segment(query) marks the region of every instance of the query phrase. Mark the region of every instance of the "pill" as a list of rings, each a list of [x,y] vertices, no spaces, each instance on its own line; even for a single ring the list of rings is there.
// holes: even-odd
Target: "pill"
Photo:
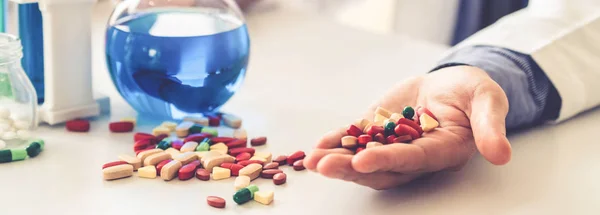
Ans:
[[[33,139],[35,140],[31,140],[30,143],[30,144],[37,143],[40,145],[41,150],[43,150],[45,145],[45,144],[44,140],[40,139]]]
[[[222,154],[227,154],[228,150],[224,148],[218,148],[214,149],[208,149],[212,151],[217,151],[221,153]]]
[[[182,164],[180,161],[174,160],[170,162],[163,166],[160,172],[160,175],[163,180],[167,181],[171,180],[175,178],[178,171],[182,166]]]
[[[154,166],[161,162],[162,161],[166,160],[171,159],[171,155],[163,151],[163,152],[156,153],[151,155],[146,158],[145,158],[143,162],[144,166],[150,166],[150,165]]]
[[[148,178],[153,179],[157,177],[157,170],[155,166],[144,166],[146,167],[139,168],[138,171],[138,177],[143,178]]]
[[[200,143],[201,144],[197,146],[195,150],[199,152],[209,151],[210,149],[210,144],[209,146],[208,142],[206,142],[202,141],[204,142]]]
[[[384,131],[384,135],[387,136],[391,135],[395,133],[394,130],[396,126],[395,122],[387,122],[389,123],[385,124]]]
[[[144,161],[147,157],[157,153],[164,152],[162,149],[153,149],[145,151],[144,151],[138,154],[137,156],[140,160]]]
[[[205,117],[193,117],[189,116],[191,117],[184,117],[183,121],[187,121],[191,122],[204,126],[209,126],[209,119]]]
[[[182,140],[176,139],[177,140],[173,140],[171,143],[171,147],[177,150],[181,150],[182,146],[183,148],[184,142]]]
[[[183,164],[181,165],[185,165],[194,161],[194,160],[198,160],[198,157],[196,153],[192,152],[185,152],[173,159],[179,161]]]
[[[5,141],[1,140],[0,141],[0,150],[6,148],[6,146],[7,146]]]
[[[161,135],[157,135],[155,138],[155,142],[157,143],[169,137],[171,135],[169,134],[159,134]]]
[[[157,127],[152,130],[152,134],[155,136],[164,135],[162,134],[166,135],[170,135],[170,129],[165,127],[160,126],[158,127]]]
[[[119,165],[106,168],[102,170],[104,180],[114,180],[129,177],[133,175],[133,166],[132,166],[128,164],[121,164],[123,165]]]
[[[171,159],[173,159],[177,157],[182,154],[180,151],[174,148],[169,148],[164,151],[164,152],[168,153],[170,155]]]
[[[255,153],[255,149],[253,148],[234,148],[229,150],[229,154],[232,156],[236,156],[241,153],[246,152],[252,155]]]
[[[302,151],[298,151],[288,156],[288,157],[286,161],[288,165],[292,166],[293,165],[295,161],[300,160],[305,158],[305,153]]]
[[[11,114],[11,113],[10,109],[9,109],[5,107],[0,107],[0,119],[9,119],[9,118]]]
[[[274,159],[273,158],[273,162],[275,162],[279,163],[280,166],[282,166],[286,164],[287,160],[287,156],[285,155],[281,155],[279,156]]]
[[[242,121],[239,117],[229,114],[224,114],[222,118],[225,125],[229,127],[234,128],[236,129],[241,127],[242,125]]]
[[[247,188],[243,188],[239,190],[233,195],[233,200],[239,205],[243,204],[253,199],[253,193]]]
[[[262,166],[263,164],[264,166],[264,162],[261,160],[247,160],[243,161],[239,161],[238,164],[244,166],[246,166],[250,164],[258,164]]]
[[[374,122],[382,122],[388,119],[388,118],[380,114],[375,113],[374,120]]]
[[[387,141],[385,137],[382,133],[380,133],[376,134],[373,138],[373,141],[375,141],[383,143],[387,143]]]
[[[226,143],[226,145],[229,149],[238,148],[242,148],[246,147],[247,143],[247,140],[239,139],[237,139],[230,142]]]
[[[280,185],[285,184],[287,179],[287,175],[286,174],[282,172],[283,173],[278,173],[273,176],[273,183],[276,185]]]
[[[134,142],[137,142],[143,139],[154,139],[155,137],[154,135],[146,133],[138,132],[134,134]]]
[[[252,146],[258,146],[265,145],[267,141],[267,137],[258,137],[251,139],[251,141],[250,142]]]
[[[185,121],[181,123],[175,128],[175,132],[177,136],[182,138],[188,136],[189,132],[189,130],[194,124],[194,123],[189,121]]]
[[[363,129],[371,122],[367,119],[362,118],[357,120],[356,120],[354,124],[357,127],[361,130],[365,130]]]
[[[137,151],[148,148],[150,146],[154,146],[155,144],[153,143],[155,143],[153,139],[141,139],[135,142],[133,147],[134,151]]]
[[[219,143],[223,142],[221,143],[228,143],[232,141],[237,140],[236,138],[230,137],[213,137],[209,139],[211,140],[211,142]]]
[[[231,175],[233,176],[237,176],[239,175],[239,171],[243,168],[245,167],[245,166],[238,164],[232,164],[228,169],[232,170],[231,171]]]
[[[71,120],[66,122],[65,124],[66,128],[68,131],[77,132],[88,132],[90,129],[90,124],[88,120],[78,119],[74,120]]]
[[[235,163],[223,163],[219,165],[220,167],[224,168],[228,168],[228,169]]]
[[[190,163],[183,166],[178,170],[178,174],[177,175],[180,181],[181,180],[188,180],[192,178],[193,178],[197,168],[197,165],[192,163]]]
[[[176,130],[178,124],[174,122],[168,121],[163,122],[160,126],[163,127],[164,127],[168,129],[172,132]]]
[[[120,160],[124,161],[133,166],[134,170],[134,171],[140,168],[141,168],[142,164],[142,160],[134,156],[128,155],[120,155],[119,158]]]
[[[390,117],[389,119],[394,122],[396,122],[400,119],[403,118],[402,114],[397,113],[393,113]]]
[[[218,151],[204,151],[202,152],[196,152],[197,155],[199,160],[203,161],[205,157],[211,157],[219,155],[223,155],[224,154]]]
[[[413,138],[411,139],[417,139],[421,136],[416,130],[409,126],[404,124],[400,124],[396,126],[395,131],[396,135],[401,136],[405,135],[409,135]]]
[[[394,143],[394,140],[398,137],[394,134],[387,136],[385,143]],[[377,142],[379,141],[374,141]]]
[[[104,169],[109,167],[121,165],[128,164],[126,161],[112,161],[114,162],[105,163],[102,167],[102,169]]]
[[[357,137],[363,134],[361,128],[360,130],[357,126],[353,125],[350,125],[346,131],[348,135]]]
[[[262,170],[262,171],[260,175],[261,178],[270,179],[272,179],[274,175],[279,173],[283,173],[283,171],[278,169],[269,169],[265,170]]]
[[[202,133],[206,133],[211,135],[212,136],[218,136],[219,134],[217,129],[215,128],[204,127],[203,129],[202,127]]]
[[[253,180],[259,177],[262,170],[262,165],[253,163],[246,166],[239,171],[239,175],[242,176],[247,176],[252,180]]]
[[[229,169],[218,167],[214,167],[212,171],[212,179],[215,180],[219,180],[226,179],[231,177],[231,170]]]
[[[218,156],[207,157],[203,158],[202,163],[203,167],[209,171],[212,172],[212,169],[217,166],[218,166],[223,163],[233,163],[235,158],[232,157],[228,155],[216,155]]]
[[[197,124],[193,124],[188,130],[188,135],[202,133],[203,131],[207,131],[206,133],[208,133],[213,134],[213,137],[214,136],[218,135],[216,134],[211,133],[213,132],[209,132],[210,130],[210,129],[206,127],[202,127],[202,126]]]
[[[420,121],[422,130],[426,132],[428,132],[438,127],[439,125],[438,120],[437,122],[434,118],[427,114],[422,114],[420,117]]]
[[[424,107],[420,107],[418,108],[417,109],[417,114],[420,118],[420,115],[426,114],[433,118],[433,119],[437,121],[438,120],[436,116],[428,109]]]
[[[255,152],[254,155],[254,157],[262,158],[265,160],[262,162],[266,163],[270,163],[272,159],[272,153],[268,152]],[[253,158],[249,159],[252,160],[252,159]]]
[[[8,131],[4,133],[2,137],[2,139],[7,140],[12,140],[17,138],[17,136],[16,132],[12,131]]]
[[[419,134],[421,134],[423,133],[423,129],[416,123],[415,122],[405,118],[403,118],[399,120],[398,119],[397,124],[404,124],[409,126],[416,130]]]
[[[199,144],[198,143],[193,141],[188,141],[190,142],[186,142],[180,149],[181,152],[191,152],[196,151],[196,146],[197,148]]]
[[[357,137],[351,136],[345,136],[341,138],[341,141],[342,147],[350,149],[355,148],[358,142]],[[359,135],[362,136],[364,135]]]
[[[280,164],[276,162],[273,162],[269,163],[263,166],[263,169],[278,169],[279,165]]]
[[[160,149],[165,150],[171,147],[172,140],[170,139],[164,139],[158,143],[156,147],[156,148]]]
[[[244,152],[239,154],[236,157],[236,161],[244,161],[248,160],[253,156],[250,153]]]
[[[383,134],[385,130],[384,127],[380,126],[374,126],[376,125],[372,126],[368,129],[367,134],[371,136],[373,136],[379,133],[382,133]]]
[[[390,118],[393,113],[393,112],[390,111],[380,106],[378,107],[377,107],[374,113],[377,114],[379,114],[385,117],[386,118]]]
[[[271,204],[274,198],[274,192],[272,191],[258,191],[254,193],[254,198],[253,196],[254,201],[258,202],[264,205],[268,205]]]
[[[207,204],[212,207],[217,208],[225,208],[226,206],[226,202],[223,198],[215,196],[208,196],[207,199]]]
[[[262,163],[266,163],[267,161],[265,158],[256,156],[251,157],[249,160],[251,161],[258,160],[256,161],[261,161]]]
[[[197,134],[189,135],[189,136],[185,138],[183,142],[186,143],[192,141],[200,143],[200,142],[204,141],[204,139],[212,137],[212,135],[207,133],[201,133]]]
[[[383,146],[383,144],[378,142],[370,142],[366,144],[366,148],[371,148],[381,146]]]
[[[235,190],[237,191],[246,187],[249,186],[251,181],[249,177],[247,176],[240,176],[235,179],[234,186]]]
[[[134,117],[126,117],[122,118],[118,121],[129,122],[133,123],[134,127],[136,125],[137,121],[138,120]]]
[[[31,136],[32,136],[30,131],[26,130],[19,130],[16,132],[16,136],[17,135],[19,139],[23,140],[27,140],[31,138]]]
[[[293,163],[293,169],[297,171],[300,171],[305,169],[303,162],[303,159],[299,160],[298,160]]]
[[[134,127],[134,124],[131,122],[126,122],[123,121],[119,122],[113,122],[109,123],[109,129],[111,132],[120,133],[129,132],[133,131]]]
[[[415,113],[414,109],[410,106],[407,106],[403,109],[402,114],[404,117],[405,118],[409,119],[413,119],[413,117]]]
[[[195,160],[188,164],[189,165],[195,165],[197,169],[198,168],[201,167],[201,161],[199,160]]]
[[[210,172],[208,170],[201,168],[196,170],[196,178],[200,180],[206,181],[210,180]]]
[[[393,143],[410,143],[408,142],[412,141],[412,137],[409,135],[402,135],[404,136],[400,136],[396,138],[395,138]]]
[[[12,154],[11,150],[0,150],[0,163],[2,163],[11,162],[12,160]]]
[[[171,159],[166,160],[162,161],[156,165],[156,171],[159,176],[160,174],[160,173],[163,167],[170,162],[174,160]]]
[[[239,139],[248,141],[247,140],[247,131],[245,129],[241,128],[240,129],[236,129],[233,133],[233,137]]]
[[[221,120],[218,116],[214,115],[209,115],[208,117],[207,115],[209,122],[209,126],[213,126],[215,127],[220,125],[220,120]]]
[[[360,135],[357,140],[359,145],[363,145],[363,146],[367,144],[367,143],[372,141],[374,139],[371,136],[367,135]]]
[[[213,150],[225,150],[226,153],[228,151],[228,147],[224,144],[226,143],[219,142],[221,143],[217,143],[209,147],[211,148],[208,149]]]

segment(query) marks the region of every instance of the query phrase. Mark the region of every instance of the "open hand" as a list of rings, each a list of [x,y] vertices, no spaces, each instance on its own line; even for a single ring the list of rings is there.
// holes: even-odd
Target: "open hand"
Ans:
[[[511,156],[511,147],[506,137],[505,120],[508,110],[508,101],[503,89],[483,71],[475,67],[457,66],[442,69],[429,74],[404,81],[395,87],[378,102],[371,107],[363,117],[373,121],[375,107],[380,106],[393,112],[400,113],[405,106],[426,106],[438,119],[441,126],[432,131],[423,133],[423,137],[406,144],[396,143],[367,149],[355,155],[349,150],[340,147],[341,143],[340,139],[345,135],[347,126],[330,132],[319,141],[314,152],[308,155],[304,161],[305,167],[327,177],[350,181],[376,189],[387,189],[409,182],[425,174],[448,170],[460,170],[477,150],[491,163],[501,165],[507,163]]]

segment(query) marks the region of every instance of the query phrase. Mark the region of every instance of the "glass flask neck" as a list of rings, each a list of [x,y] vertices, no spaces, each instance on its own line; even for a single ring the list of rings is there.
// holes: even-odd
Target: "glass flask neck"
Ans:
[[[0,66],[4,66],[8,64],[20,63],[20,61],[23,55],[21,41],[19,38],[13,35],[4,33],[0,33]]]

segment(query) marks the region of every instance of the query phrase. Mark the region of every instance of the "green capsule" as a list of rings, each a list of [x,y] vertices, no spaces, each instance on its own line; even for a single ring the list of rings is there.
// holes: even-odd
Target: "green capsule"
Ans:
[[[201,133],[203,131],[203,127],[199,125],[195,124],[188,129],[189,133],[189,135]]]
[[[253,198],[255,192],[259,191],[259,188],[255,185],[250,185],[245,188],[249,189],[251,192],[251,197]]]
[[[41,145],[37,142],[33,142],[26,148],[27,154],[28,156],[32,158],[35,157],[41,153],[42,149]]]
[[[30,145],[34,143],[38,143],[40,145],[40,149],[43,150],[45,146],[45,144],[44,140],[40,139],[35,139],[31,141],[30,140]]]
[[[12,160],[12,154],[11,150],[0,150],[0,163],[4,163],[11,162]]]
[[[410,106],[406,106],[403,110],[402,115],[403,113],[404,118],[411,119],[413,119],[413,117],[415,113],[414,109],[411,107]]]
[[[17,161],[24,160],[27,156],[27,151],[24,149],[11,149],[12,161]]]
[[[206,127],[205,126],[202,130],[202,133],[208,133],[214,136],[215,137],[219,136],[218,135],[218,130],[214,128]]]
[[[253,199],[253,193],[247,188],[243,188],[239,190],[233,195],[233,200],[239,205],[243,204]]]
[[[209,151],[210,146],[209,141],[205,141],[201,142],[196,148],[196,151]]]
[[[163,139],[160,143],[159,141],[159,145],[158,143],[156,147],[157,148],[165,150],[171,147],[171,144],[172,140],[167,138]]]
[[[394,128],[395,130],[396,124],[393,122],[390,122],[386,123],[386,124],[384,128],[384,133],[386,137],[395,133]]]

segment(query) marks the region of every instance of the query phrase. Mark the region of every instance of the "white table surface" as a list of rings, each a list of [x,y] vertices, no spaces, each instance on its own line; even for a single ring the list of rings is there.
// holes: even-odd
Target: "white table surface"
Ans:
[[[329,179],[308,171],[296,172],[288,168],[284,170],[290,175],[285,186],[274,186],[270,180],[257,179],[256,183],[263,189],[275,191],[275,201],[270,207],[253,202],[238,206],[232,201],[233,179],[206,182],[193,179],[189,181],[131,178],[109,182],[102,180],[101,165],[106,162],[116,160],[119,154],[132,153],[132,134],[109,134],[107,126],[108,120],[136,114],[117,94],[107,74],[103,54],[103,22],[108,13],[105,5],[97,9],[94,36],[94,83],[96,89],[112,97],[112,115],[101,117],[92,122],[92,132],[84,134],[67,133],[62,126],[42,126],[37,133],[47,141],[46,149],[38,158],[0,165],[0,214],[280,214],[568,214],[600,214],[600,142],[596,137],[600,128],[600,111],[590,112],[558,126],[541,127],[509,136],[514,148],[513,161],[506,166],[494,167],[477,155],[462,171],[437,175],[430,179],[410,184],[402,188],[386,191],[378,191],[341,181]],[[419,42],[411,39],[369,34],[340,26],[312,15],[287,11],[258,14],[248,18],[252,39],[252,54],[249,72],[242,90],[227,104],[225,109],[242,116],[251,136],[264,135],[269,137],[269,145],[263,148],[277,155],[302,150],[309,152],[319,137],[328,130],[348,123],[365,110],[367,105],[391,85],[407,76],[422,73],[429,69],[445,48]],[[226,210],[210,208],[205,202],[208,195],[224,196],[228,202]],[[137,131],[148,131],[154,124],[142,121]]]

